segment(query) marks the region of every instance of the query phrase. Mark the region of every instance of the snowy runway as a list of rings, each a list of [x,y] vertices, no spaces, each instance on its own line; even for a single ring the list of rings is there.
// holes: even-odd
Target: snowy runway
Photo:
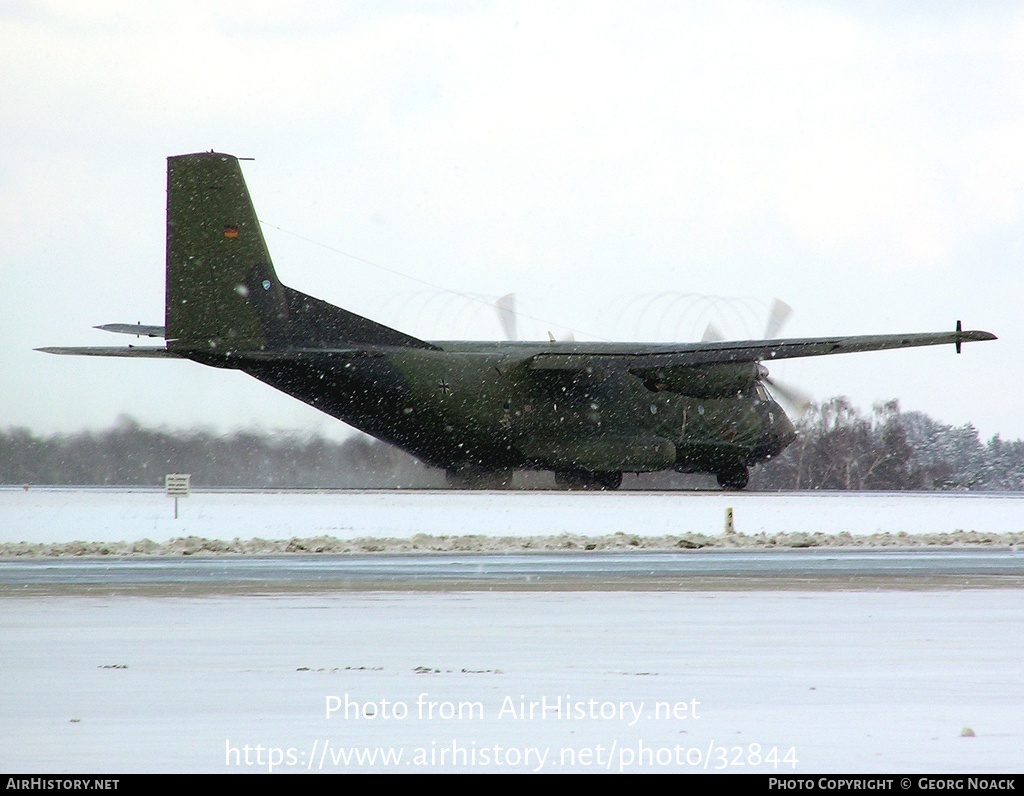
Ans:
[[[0,599],[2,768],[29,772],[244,771],[464,770],[481,771],[536,770],[540,760],[526,751],[547,752],[540,770],[703,770],[779,772],[1008,772],[1024,765],[1023,605],[1019,591],[980,591],[840,593],[341,593],[268,597],[5,597]]]

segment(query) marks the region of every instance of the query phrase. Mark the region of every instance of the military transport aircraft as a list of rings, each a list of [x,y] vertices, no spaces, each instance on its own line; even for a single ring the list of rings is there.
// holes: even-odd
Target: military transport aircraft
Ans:
[[[748,482],[748,468],[781,452],[795,437],[794,427],[770,392],[765,360],[945,344],[996,339],[989,332],[957,330],[937,333],[670,344],[579,342],[426,342],[285,286],[277,278],[237,157],[210,152],[168,158],[168,179],[165,326],[109,324],[100,329],[165,339],[161,347],[43,348],[48,353],[129,357],[177,357],[216,367],[238,369],[361,430],[404,449],[429,465],[444,468],[452,485],[498,488],[508,484],[515,469],[553,470],[558,484],[566,487],[616,489],[625,473],[672,470],[715,473],[722,488],[742,489]]]

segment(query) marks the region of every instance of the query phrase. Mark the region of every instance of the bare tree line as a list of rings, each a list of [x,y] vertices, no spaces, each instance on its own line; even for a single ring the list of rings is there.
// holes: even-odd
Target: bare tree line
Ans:
[[[0,484],[158,486],[168,472],[189,472],[195,486],[313,488],[443,488],[443,472],[428,468],[401,450],[361,435],[338,442],[316,436],[246,431],[220,435],[210,431],[149,429],[125,417],[105,431],[39,436],[21,427],[0,432]],[[870,413],[861,412],[842,396],[812,407],[798,422],[799,437],[783,454],[752,471],[751,490],[947,490],[1024,491],[1024,440],[1004,441],[998,435],[983,443],[973,425],[953,426],[943,424],[919,412],[903,412],[896,401],[875,406]],[[698,485],[699,477],[660,473],[626,479],[630,488],[657,488]],[[518,477],[519,486],[547,486],[541,475]]]
[[[319,437],[294,434],[239,431],[224,435],[205,430],[146,429],[131,419],[122,417],[110,430],[39,437],[22,428],[9,429],[0,435],[0,484],[162,486],[165,474],[173,472],[191,473],[193,486],[324,488],[441,486],[444,482],[443,473],[433,472],[409,455],[393,447],[361,435],[339,442]]]
[[[921,412],[902,412],[896,400],[874,406],[870,413],[861,412],[844,397],[813,405],[797,423],[799,437],[780,456],[756,469],[751,480],[751,488],[769,490],[810,489],[851,490],[948,490],[1019,491],[1024,489],[1024,440],[1004,441],[998,434],[983,444],[974,425],[953,426],[939,422]]]

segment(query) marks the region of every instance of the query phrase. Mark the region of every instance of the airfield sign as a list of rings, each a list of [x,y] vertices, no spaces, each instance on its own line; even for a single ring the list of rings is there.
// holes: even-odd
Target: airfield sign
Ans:
[[[167,496],[174,498],[174,518],[178,519],[178,497],[188,497],[190,494],[190,474],[175,474],[165,474],[165,492]]]

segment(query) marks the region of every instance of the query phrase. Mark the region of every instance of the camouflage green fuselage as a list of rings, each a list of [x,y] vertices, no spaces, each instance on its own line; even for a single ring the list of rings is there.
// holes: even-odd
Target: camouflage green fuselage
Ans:
[[[439,342],[431,349],[385,347],[351,356],[306,351],[302,356],[232,359],[201,353],[191,357],[206,364],[236,368],[376,437],[399,446],[429,464],[450,469],[472,468],[607,472],[642,472],[669,469],[715,472],[731,467],[750,465],[780,453],[794,438],[794,428],[780,407],[755,380],[748,366],[724,366],[715,369],[687,368],[688,376],[705,375],[688,396],[670,377],[655,381],[619,368],[539,370],[529,366],[536,354],[553,350],[544,343]],[[601,344],[577,344],[574,349],[600,350]]]

